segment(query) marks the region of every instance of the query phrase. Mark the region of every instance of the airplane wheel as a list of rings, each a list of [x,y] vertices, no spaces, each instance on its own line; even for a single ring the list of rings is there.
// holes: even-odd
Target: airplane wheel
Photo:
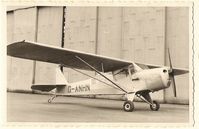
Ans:
[[[133,102],[129,101],[125,101],[123,107],[124,111],[128,112],[132,112],[134,110],[134,106]]]
[[[157,101],[153,101],[153,105],[150,105],[151,110],[154,111],[158,111],[160,107],[160,105]]]
[[[48,99],[48,103],[51,103],[53,101],[50,99]]]

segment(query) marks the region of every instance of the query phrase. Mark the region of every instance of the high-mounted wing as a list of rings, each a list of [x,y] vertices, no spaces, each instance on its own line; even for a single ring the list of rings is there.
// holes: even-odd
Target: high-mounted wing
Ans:
[[[79,57],[91,65],[97,70],[103,72],[101,71],[107,72],[112,71],[128,66],[132,64],[132,62],[130,62],[118,59],[102,56],[97,55],[89,53],[82,52],[64,48],[37,43],[23,40],[25,41],[16,42],[11,44],[7,46],[7,54],[11,56],[16,57],[28,59],[41,61],[46,62],[61,64],[69,67],[86,70],[91,70],[90,68],[80,61],[77,57]]]

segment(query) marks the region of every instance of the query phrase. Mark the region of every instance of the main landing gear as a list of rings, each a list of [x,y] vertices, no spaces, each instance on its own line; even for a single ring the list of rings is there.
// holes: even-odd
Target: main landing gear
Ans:
[[[134,109],[134,105],[132,101],[125,101],[123,107],[124,111],[128,112],[132,112]]]
[[[52,103],[53,99],[54,99],[58,96],[54,95],[49,99],[48,98],[48,103]]]
[[[138,97],[142,100],[149,104],[150,105],[150,109],[153,111],[158,111],[160,107],[160,104],[156,101],[154,101],[152,100],[150,94],[149,96],[149,92],[142,92],[144,93],[136,94],[137,98]]]
[[[153,111],[158,111],[160,107],[160,104],[156,101],[152,101],[151,96],[150,98],[149,92],[141,92],[143,93],[138,93],[136,94],[135,95],[145,102],[149,104],[150,105],[150,109]],[[131,95],[129,98],[127,94],[127,101],[124,102],[123,106],[123,110],[127,112],[132,112],[134,110],[133,97],[131,97],[135,94],[130,94]]]
[[[123,106],[123,110],[127,112],[132,112],[134,110],[134,106],[133,102],[135,94],[136,93],[129,93],[131,94],[126,94],[127,101],[124,102]]]
[[[150,109],[153,111],[158,111],[160,107],[160,105],[157,101],[153,101],[152,105],[151,103],[150,105]]]

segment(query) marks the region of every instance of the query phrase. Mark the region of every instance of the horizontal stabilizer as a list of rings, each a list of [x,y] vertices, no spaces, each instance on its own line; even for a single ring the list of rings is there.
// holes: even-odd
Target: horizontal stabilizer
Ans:
[[[67,85],[32,85],[31,88],[33,90],[45,91],[48,92],[58,87],[63,87]]]

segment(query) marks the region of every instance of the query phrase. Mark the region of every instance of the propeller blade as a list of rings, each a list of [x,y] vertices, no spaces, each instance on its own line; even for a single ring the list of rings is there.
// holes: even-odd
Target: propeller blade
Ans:
[[[174,73],[172,65],[172,61],[171,60],[169,48],[168,47],[168,52],[169,60],[170,70],[169,75],[171,78],[173,85],[172,84],[173,88],[174,97],[177,97],[176,86],[175,80]]]
[[[172,81],[173,85],[172,85],[174,96],[175,97],[177,97],[176,87],[175,78],[173,74],[172,76]]]
[[[171,60],[169,48],[168,47],[168,51],[169,61],[170,69],[172,70],[173,69]]]

